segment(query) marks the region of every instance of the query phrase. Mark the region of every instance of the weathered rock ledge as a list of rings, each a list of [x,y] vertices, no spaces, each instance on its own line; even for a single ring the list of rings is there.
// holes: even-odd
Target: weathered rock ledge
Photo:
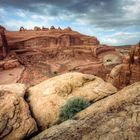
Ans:
[[[0,139],[3,140],[21,140],[28,137],[29,136],[33,133],[37,131],[37,128],[35,120],[31,117],[28,104],[25,102],[23,98],[16,94],[8,91],[1,91],[0,89]]]
[[[121,140],[128,139],[139,140],[140,136],[140,86],[140,82],[139,82],[125,88],[117,93],[99,101],[98,101],[92,105],[75,116],[75,120],[69,120],[59,125],[54,126],[44,131],[37,136],[31,139],[34,140],[86,140],[92,140],[90,139],[99,140]]]
[[[117,92],[117,89],[109,83],[108,83],[104,81],[100,78],[93,75],[79,73],[77,72],[70,72],[50,79],[43,82],[33,87],[29,88],[29,93],[27,94],[28,98],[28,102],[33,115],[35,118],[40,129],[43,130],[53,125],[58,121],[59,117],[60,108],[67,102],[67,100],[73,97],[81,97],[86,99],[91,102],[94,102],[108,96]]]

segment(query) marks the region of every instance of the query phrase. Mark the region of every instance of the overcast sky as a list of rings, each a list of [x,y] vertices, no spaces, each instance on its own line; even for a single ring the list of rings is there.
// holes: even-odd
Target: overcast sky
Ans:
[[[28,29],[35,27],[33,26],[38,26],[43,27],[41,26],[50,27],[52,24],[56,27],[60,27],[64,28],[68,26],[72,27],[73,30],[76,30],[82,33],[97,37],[102,43],[111,45],[115,45],[136,44],[140,39],[140,0],[0,0],[0,24],[4,26],[9,30],[19,30],[20,26],[23,26]]]

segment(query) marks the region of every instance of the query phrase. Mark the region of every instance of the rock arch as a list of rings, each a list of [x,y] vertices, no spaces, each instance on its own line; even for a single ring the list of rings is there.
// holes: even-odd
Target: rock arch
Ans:
[[[55,28],[56,27],[52,26],[51,25],[50,30],[55,30]]]
[[[20,31],[25,31],[24,27],[22,25],[20,28]]]

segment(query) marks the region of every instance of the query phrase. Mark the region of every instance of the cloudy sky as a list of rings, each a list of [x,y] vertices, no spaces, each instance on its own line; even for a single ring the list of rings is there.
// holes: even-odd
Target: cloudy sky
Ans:
[[[41,26],[50,27],[52,24],[56,27],[60,27],[64,28],[68,26],[72,27],[72,29],[76,30],[82,33],[97,37],[101,42],[106,44],[115,45],[136,44],[140,39],[140,0],[0,0],[0,24],[4,26],[10,30],[18,30],[22,26],[29,29],[35,26]]]

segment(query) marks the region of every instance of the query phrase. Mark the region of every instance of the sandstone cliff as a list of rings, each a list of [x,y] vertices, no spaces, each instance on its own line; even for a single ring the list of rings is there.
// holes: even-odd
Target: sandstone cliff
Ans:
[[[107,77],[107,81],[111,83],[116,87],[118,88],[122,88],[128,85],[129,84],[133,83],[137,81],[140,81],[140,43],[137,44],[131,47],[129,51],[129,55],[123,57],[123,64],[120,64],[116,66],[112,69],[110,73]]]
[[[68,28],[69,29],[63,30],[58,29],[42,30],[31,30],[15,32],[9,32],[7,31],[6,33],[10,47],[13,49],[17,49],[22,48],[31,47],[35,48],[34,47],[40,48],[38,47],[67,47],[75,45],[99,45],[100,42],[98,41],[96,37],[92,37],[85,35],[78,33],[80,32],[73,31]],[[0,42],[0,47],[1,45],[1,40]]]

